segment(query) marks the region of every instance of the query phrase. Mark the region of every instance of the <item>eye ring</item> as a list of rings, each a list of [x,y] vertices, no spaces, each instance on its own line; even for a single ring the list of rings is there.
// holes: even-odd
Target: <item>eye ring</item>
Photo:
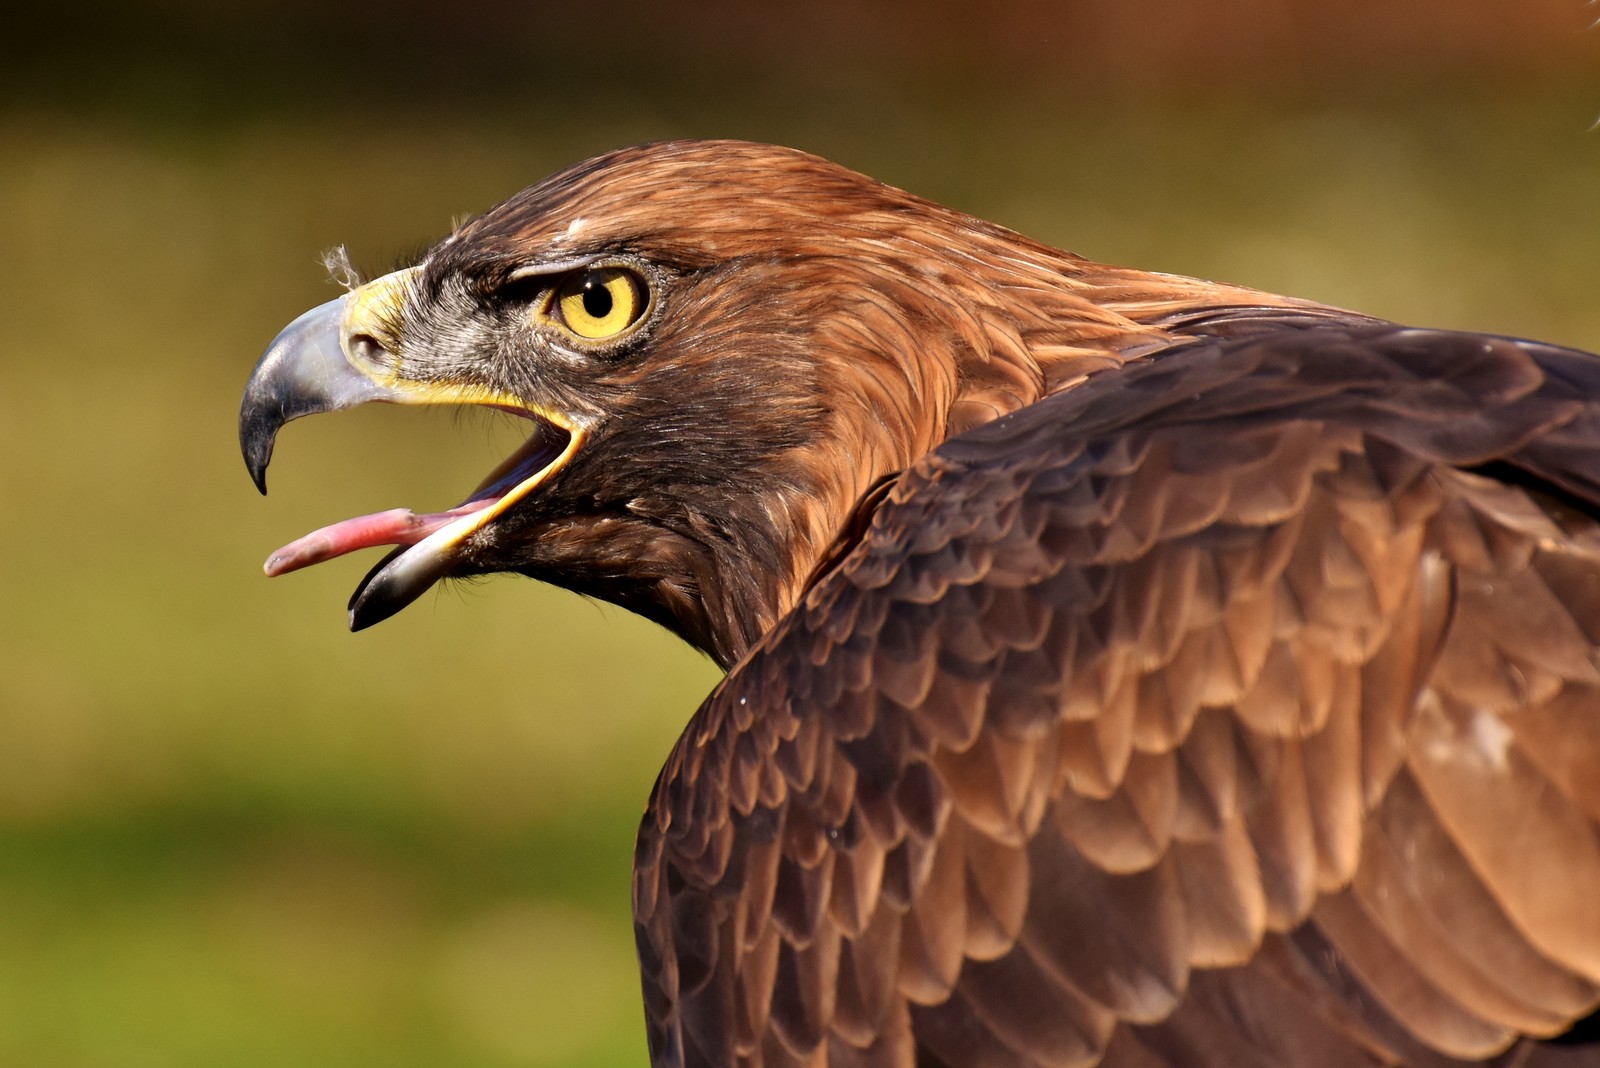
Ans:
[[[575,271],[561,279],[553,288],[541,312],[543,317],[584,343],[607,342],[621,337],[643,320],[650,306],[650,292],[646,281],[635,271],[619,265],[603,265]]]

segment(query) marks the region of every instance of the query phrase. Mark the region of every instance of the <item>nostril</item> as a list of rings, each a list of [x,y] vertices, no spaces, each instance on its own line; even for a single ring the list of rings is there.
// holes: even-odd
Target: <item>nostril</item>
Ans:
[[[349,355],[357,362],[380,370],[393,371],[397,366],[398,358],[393,354],[371,334],[363,333],[356,333],[348,336],[346,345]]]

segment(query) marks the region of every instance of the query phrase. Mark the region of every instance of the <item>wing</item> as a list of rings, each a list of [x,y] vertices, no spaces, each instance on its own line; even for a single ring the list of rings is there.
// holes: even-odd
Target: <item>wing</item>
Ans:
[[[955,438],[898,479],[858,544],[698,711],[659,778],[637,845],[634,905],[653,1060],[656,1065],[1241,1066],[1459,1063],[1521,1049],[1522,1036],[1556,1036],[1600,1003],[1600,535],[1600,358],[1528,342],[1372,325],[1316,326],[1189,344]]]

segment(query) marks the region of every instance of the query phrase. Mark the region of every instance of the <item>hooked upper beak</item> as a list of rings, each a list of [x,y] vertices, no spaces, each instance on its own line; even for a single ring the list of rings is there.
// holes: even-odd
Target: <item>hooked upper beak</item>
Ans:
[[[527,406],[521,401],[474,384],[424,382],[401,377],[395,366],[407,295],[417,270],[410,268],[381,277],[299,316],[274,338],[255,367],[244,393],[239,418],[240,445],[250,474],[258,489],[265,495],[265,476],[278,430],[289,421],[307,415],[344,409],[372,401],[406,404],[480,404],[521,410]]]

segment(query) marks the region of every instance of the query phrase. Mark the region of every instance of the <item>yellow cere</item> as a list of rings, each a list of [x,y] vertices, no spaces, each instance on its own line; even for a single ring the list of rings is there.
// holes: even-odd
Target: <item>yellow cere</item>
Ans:
[[[387,274],[353,289],[345,296],[346,306],[343,321],[343,334],[346,339],[358,335],[367,335],[383,344],[390,344],[394,340],[390,335],[402,321],[406,295],[417,268],[408,268]],[[353,358],[346,345],[346,355],[363,371],[371,375],[376,369],[360,366],[361,362]]]
[[[606,267],[578,272],[564,280],[556,290],[553,301],[554,319],[581,339],[602,340],[616,336],[638,321],[646,306],[642,284],[635,274],[622,268]]]

